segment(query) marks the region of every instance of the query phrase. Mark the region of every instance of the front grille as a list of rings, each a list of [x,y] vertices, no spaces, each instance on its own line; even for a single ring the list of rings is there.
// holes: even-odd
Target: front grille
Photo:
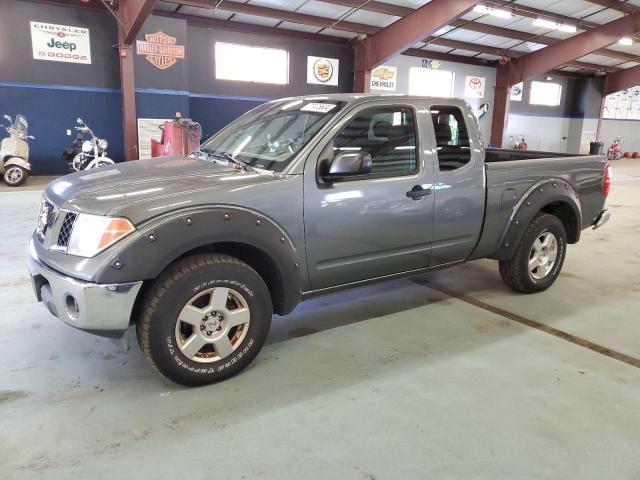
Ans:
[[[68,246],[72,231],[77,218],[78,214],[73,212],[67,212],[61,226],[57,241],[57,245],[60,247],[66,247]]]
[[[37,229],[37,235],[41,242],[44,240],[44,236],[47,230],[51,228],[55,222],[58,213],[57,209],[44,195],[41,200],[40,211],[39,210]]]

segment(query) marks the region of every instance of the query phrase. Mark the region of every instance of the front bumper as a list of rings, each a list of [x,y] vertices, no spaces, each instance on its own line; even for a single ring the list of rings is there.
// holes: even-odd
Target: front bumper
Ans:
[[[50,312],[59,319],[72,326],[95,334],[111,337],[121,337],[126,331],[130,323],[131,313],[138,293],[142,285],[142,281],[122,284],[99,284],[81,281],[62,274],[44,265],[37,256],[34,247],[30,243],[29,269],[33,288],[38,301],[42,301]]]
[[[610,220],[611,214],[607,209],[603,209],[600,213],[596,218],[593,223],[593,230],[599,228]]]

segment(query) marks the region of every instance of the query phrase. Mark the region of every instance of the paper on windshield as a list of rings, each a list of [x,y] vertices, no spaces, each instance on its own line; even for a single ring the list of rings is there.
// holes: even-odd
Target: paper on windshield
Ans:
[[[335,104],[323,103],[309,103],[299,110],[301,111],[305,111],[319,113],[326,113],[330,111],[337,106]]]

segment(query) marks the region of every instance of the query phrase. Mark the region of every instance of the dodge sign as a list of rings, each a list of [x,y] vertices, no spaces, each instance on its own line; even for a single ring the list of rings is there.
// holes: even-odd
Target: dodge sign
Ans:
[[[30,21],[33,55],[33,59],[86,64],[91,64],[90,34],[88,28],[52,24]]]

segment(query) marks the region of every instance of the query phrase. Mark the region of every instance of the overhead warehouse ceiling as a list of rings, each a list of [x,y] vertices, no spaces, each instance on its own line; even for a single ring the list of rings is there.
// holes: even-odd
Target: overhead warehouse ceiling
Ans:
[[[640,10],[640,0],[522,0],[512,1],[488,0],[481,5],[494,11],[487,13],[473,9],[423,41],[416,43],[408,53],[427,56],[431,53],[450,55],[452,59],[474,61],[495,62],[504,57],[514,58],[535,51]],[[342,38],[346,40],[373,34],[429,2],[420,0],[391,0],[383,2],[375,0],[251,0],[244,2],[233,0],[172,0],[157,2],[155,11],[205,20],[216,20],[216,25],[226,24],[240,28],[240,24],[307,33],[313,35]],[[640,65],[640,42],[636,41],[630,45],[613,44],[563,65],[558,69],[570,72],[609,72]],[[494,15],[496,10],[500,10],[501,16]]]

